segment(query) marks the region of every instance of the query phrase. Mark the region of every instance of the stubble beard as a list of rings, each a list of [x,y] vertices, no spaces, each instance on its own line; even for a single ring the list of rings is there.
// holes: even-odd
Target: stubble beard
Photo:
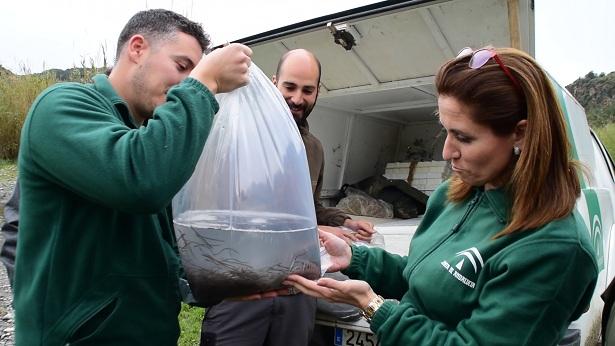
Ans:
[[[303,113],[299,119],[291,112],[296,123],[298,127],[304,127],[307,123],[307,118],[312,111],[315,105],[316,104],[311,104],[313,105],[308,105],[303,109]],[[289,107],[290,109],[290,104]]]
[[[148,92],[146,80],[146,69],[147,71],[146,65],[141,67],[133,77],[131,81],[131,85],[133,90],[133,106],[134,110],[137,114],[132,116],[137,116],[146,120],[153,116],[153,111],[155,107],[152,103],[150,92]]]

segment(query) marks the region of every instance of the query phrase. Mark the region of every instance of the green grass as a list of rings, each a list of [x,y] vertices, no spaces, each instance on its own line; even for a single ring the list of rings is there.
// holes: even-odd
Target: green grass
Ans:
[[[4,173],[8,174],[11,173],[15,174],[16,172],[16,161],[12,160],[0,159],[0,173]]]
[[[600,139],[600,140],[607,149],[611,157],[611,158],[615,159],[615,123],[610,123],[603,127],[594,130],[596,133]]]
[[[190,306],[182,303],[182,308],[179,317],[179,321],[181,332],[178,342],[178,346],[189,346],[198,345],[200,340],[200,335],[201,325],[205,310],[202,308]]]
[[[17,166],[16,161],[12,160],[8,160],[0,159],[0,183],[13,183],[17,176]]]

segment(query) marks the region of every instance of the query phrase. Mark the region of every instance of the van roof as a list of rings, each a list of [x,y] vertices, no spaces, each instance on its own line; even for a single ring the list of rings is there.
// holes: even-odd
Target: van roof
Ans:
[[[376,114],[396,122],[406,123],[411,119],[415,122],[423,116],[426,120],[430,117],[436,101],[433,81],[436,70],[445,61],[455,56],[460,49],[468,46],[476,48],[488,45],[517,47],[534,55],[533,10],[532,0],[415,0],[411,1],[384,1],[312,19],[237,40],[253,48],[253,61],[269,76],[274,74],[280,56],[290,49],[303,48],[310,50],[319,58],[323,67],[319,105],[360,114]]]

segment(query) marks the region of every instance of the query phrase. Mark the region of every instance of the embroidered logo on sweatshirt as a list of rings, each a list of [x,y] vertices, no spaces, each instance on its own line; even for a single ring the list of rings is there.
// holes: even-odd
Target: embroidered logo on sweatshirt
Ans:
[[[441,264],[447,271],[451,275],[456,279],[465,285],[473,289],[475,286],[475,281],[467,277],[476,278],[478,273],[484,264],[481,254],[475,246],[456,253],[455,259],[452,265],[444,259]]]

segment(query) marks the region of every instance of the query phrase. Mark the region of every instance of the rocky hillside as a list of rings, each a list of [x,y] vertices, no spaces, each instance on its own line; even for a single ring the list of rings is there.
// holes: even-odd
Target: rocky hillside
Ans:
[[[76,81],[87,80],[93,75],[97,73],[105,73],[108,69],[104,67],[97,68],[95,67],[75,67],[64,70],[58,69],[49,69],[39,73],[33,73],[28,75],[35,76],[41,76],[50,75],[55,78],[56,81]],[[15,75],[12,71],[0,65],[0,76],[10,76]]]
[[[615,123],[615,72],[595,74],[594,72],[590,72],[584,77],[578,79],[566,87],[581,104],[586,110],[591,127],[602,127],[611,123]]]
[[[71,68],[66,70],[56,69],[50,69],[41,73],[50,73],[55,75],[57,81],[88,81],[91,76],[98,73],[103,73],[107,70],[104,68]]]

